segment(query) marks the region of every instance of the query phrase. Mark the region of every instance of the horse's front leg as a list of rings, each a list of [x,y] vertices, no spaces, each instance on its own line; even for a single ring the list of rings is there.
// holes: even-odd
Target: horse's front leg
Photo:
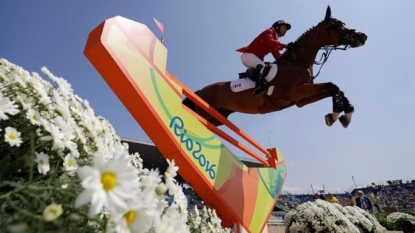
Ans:
[[[341,92],[335,94],[332,98],[333,102],[333,112],[326,115],[325,118],[326,125],[330,127],[338,118],[344,128],[347,128],[351,121],[353,112],[354,112],[354,107],[350,102],[346,96],[345,96],[343,91],[339,91]],[[343,110],[345,114],[339,117],[339,116]]]
[[[296,102],[296,106],[300,108],[304,106],[321,100],[328,97],[333,97],[341,92],[338,86],[330,82],[329,83],[309,84],[304,84],[298,87],[295,96],[296,97],[291,99]],[[333,105],[333,112],[340,111],[339,114],[343,111],[343,106],[339,104],[336,104],[336,106]],[[335,102],[340,104],[342,102]],[[335,101],[333,99],[333,104]]]
[[[350,124],[351,120],[351,116],[354,110],[353,104],[352,106],[349,101],[342,91],[340,91],[339,87],[332,83],[322,83],[320,84],[307,84],[300,87],[297,98],[296,105],[300,107],[316,102],[327,97],[332,97],[333,107],[333,112],[326,115],[325,118],[326,125],[329,126],[333,125],[338,119],[345,128]],[[340,116],[343,111],[347,114]]]
[[[340,91],[338,92],[332,96],[333,112],[326,115],[325,116],[325,121],[326,125],[330,127],[331,126],[336,122],[339,117],[340,114],[344,111],[344,107],[341,92],[340,94]]]
[[[327,97],[332,96],[333,111],[325,116],[325,122],[328,127],[332,126],[338,119],[344,128],[347,128],[350,123],[351,123],[352,115],[354,111],[354,107],[347,98],[342,91],[339,91],[334,94],[328,94],[332,91],[325,91],[298,101],[297,106],[300,105],[304,106],[305,105]],[[343,111],[345,114],[341,116],[340,115]]]
[[[344,115],[340,116],[339,120],[343,127],[346,128],[347,128],[350,123],[352,118],[352,114],[354,113],[354,107],[350,102],[346,96],[345,96],[343,91],[341,91],[340,94],[344,108]]]

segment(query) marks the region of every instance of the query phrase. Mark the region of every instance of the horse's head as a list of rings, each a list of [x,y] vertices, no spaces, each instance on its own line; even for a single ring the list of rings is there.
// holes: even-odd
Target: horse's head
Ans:
[[[322,46],[333,45],[340,45],[349,46],[353,48],[363,46],[367,39],[367,35],[364,33],[356,31],[356,29],[351,29],[347,27],[343,22],[331,16],[331,9],[328,5],[326,12],[325,18],[318,26],[322,27],[319,36],[321,39]]]
[[[351,47],[353,48],[363,46],[367,39],[367,35],[364,33],[356,31],[356,29],[351,29],[345,26],[343,22],[331,16],[331,11],[330,6],[328,6],[324,20],[303,33],[295,42],[288,46],[286,51],[278,61],[287,61],[299,64],[302,64],[308,67],[316,63],[315,58],[319,50],[323,47],[326,51],[324,61],[319,64],[324,64],[332,50],[337,49],[341,49],[345,50]]]

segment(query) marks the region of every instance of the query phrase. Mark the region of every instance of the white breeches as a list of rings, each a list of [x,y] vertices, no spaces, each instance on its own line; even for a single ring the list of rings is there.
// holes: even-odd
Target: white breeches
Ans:
[[[244,53],[241,55],[241,59],[244,66],[248,68],[257,68],[255,67],[259,64],[264,65],[264,62],[260,60],[257,56],[251,53]],[[276,76],[278,69],[278,68],[277,64],[271,64],[271,68],[269,72],[265,78],[266,81],[269,82]]]
[[[255,54],[249,53],[244,53],[241,55],[241,59],[244,66],[245,65],[246,68],[256,68],[257,65],[260,64],[264,65],[264,62],[259,59]]]

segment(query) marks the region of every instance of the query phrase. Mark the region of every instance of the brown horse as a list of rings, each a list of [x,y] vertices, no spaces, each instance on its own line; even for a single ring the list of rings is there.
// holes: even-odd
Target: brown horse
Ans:
[[[326,124],[330,126],[335,122],[340,114],[344,111],[345,115],[342,115],[339,120],[345,129],[351,121],[351,116],[354,111],[354,107],[350,103],[338,86],[330,82],[326,83],[314,83],[312,67],[319,50],[323,47],[329,53],[334,49],[343,49],[359,47],[365,44],[367,37],[364,33],[358,32],[354,29],[347,28],[343,22],[335,18],[331,17],[331,9],[328,5],[324,20],[308,30],[299,37],[284,53],[277,61],[278,68],[278,72],[269,84],[275,87],[271,95],[263,94],[259,96],[254,96],[252,89],[245,90],[240,92],[233,92],[230,87],[230,82],[220,82],[211,84],[196,92],[196,94],[225,117],[228,117],[231,113],[236,112],[252,114],[263,114],[281,110],[295,105],[300,108],[304,106],[318,101],[327,97],[333,97],[333,113],[325,115]],[[183,104],[187,106],[213,124],[217,126],[223,124],[217,120],[193,103],[189,98],[183,99]],[[327,61],[328,55],[324,61]]]

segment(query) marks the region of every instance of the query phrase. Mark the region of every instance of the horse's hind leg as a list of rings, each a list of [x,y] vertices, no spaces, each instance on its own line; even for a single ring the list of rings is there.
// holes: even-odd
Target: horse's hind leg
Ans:
[[[340,114],[344,111],[344,107],[342,97],[342,96],[339,92],[332,96],[333,112],[326,115],[325,118],[326,125],[330,127],[331,126],[336,122]]]
[[[344,112],[345,114],[340,117],[339,120],[343,127],[346,128],[347,128],[350,123],[352,118],[352,114],[354,113],[354,107],[350,102],[346,96],[345,98],[344,92],[340,92],[341,98],[342,96],[342,101],[344,108]]]

